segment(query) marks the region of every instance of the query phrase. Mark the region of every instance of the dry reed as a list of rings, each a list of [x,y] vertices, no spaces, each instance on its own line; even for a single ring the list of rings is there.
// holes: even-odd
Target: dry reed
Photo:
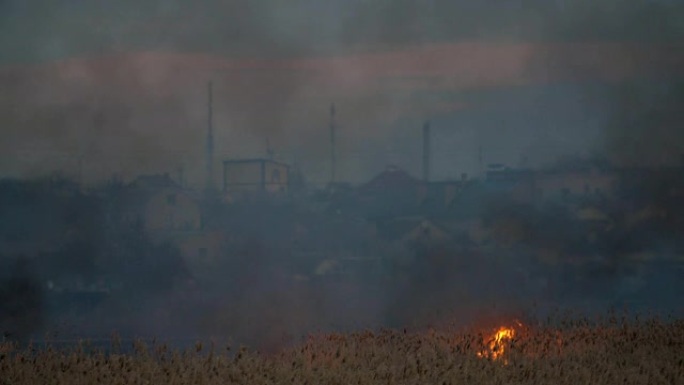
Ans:
[[[181,351],[171,349],[164,345],[148,346],[141,342],[136,343],[132,354],[89,352],[80,346],[68,351],[51,349],[20,348],[12,343],[0,344],[0,384],[27,384],[304,384],[684,384],[684,321],[665,322],[651,320],[647,321],[593,325],[583,321],[569,322],[563,327],[521,327],[507,344],[505,354],[498,360],[477,357],[477,352],[487,348],[487,332],[426,331],[422,332],[388,331],[311,336],[298,346],[267,356],[241,348],[234,352],[229,350],[215,351],[199,344],[193,349]]]

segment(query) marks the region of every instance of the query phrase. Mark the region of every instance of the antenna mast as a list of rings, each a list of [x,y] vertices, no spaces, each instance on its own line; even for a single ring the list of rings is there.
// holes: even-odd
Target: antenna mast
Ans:
[[[478,150],[478,168],[479,168],[478,172],[480,175],[480,177],[483,177],[485,171],[483,167],[483,149],[482,145],[479,145]]]
[[[336,112],[334,102],[330,108],[330,130],[331,152],[331,179],[330,183],[334,183],[336,179],[336,146],[335,139],[336,141],[335,133],[336,127],[335,120],[335,116]]]

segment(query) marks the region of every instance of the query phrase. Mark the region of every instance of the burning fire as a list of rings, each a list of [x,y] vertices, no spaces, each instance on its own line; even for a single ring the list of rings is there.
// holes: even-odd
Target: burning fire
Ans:
[[[507,343],[512,340],[516,333],[512,327],[501,326],[496,330],[486,343],[487,349],[477,353],[477,356],[481,358],[491,358],[492,360],[496,360],[502,357],[505,352]],[[516,323],[521,326],[519,322]]]

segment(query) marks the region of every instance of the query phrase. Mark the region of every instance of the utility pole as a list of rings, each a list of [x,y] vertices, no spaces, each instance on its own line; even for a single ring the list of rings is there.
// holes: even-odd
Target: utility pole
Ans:
[[[431,156],[430,149],[430,122],[426,121],[423,126],[423,170],[422,176],[424,182],[428,182],[430,177],[430,160]]]
[[[185,188],[184,171],[184,164],[182,163],[180,163],[177,169],[178,177],[178,183],[181,188]]]
[[[207,191],[212,190],[214,186],[213,181],[213,153],[214,149],[213,126],[213,86],[211,80],[208,84],[208,120],[206,150],[206,187]]]

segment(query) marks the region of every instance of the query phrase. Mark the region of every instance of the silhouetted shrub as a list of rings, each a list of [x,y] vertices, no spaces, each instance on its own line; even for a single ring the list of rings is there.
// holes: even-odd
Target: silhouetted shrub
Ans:
[[[44,319],[44,294],[40,283],[33,273],[34,269],[31,265],[31,261],[24,257],[9,259],[2,258],[3,273],[0,277],[0,330],[6,338],[21,342],[26,342],[30,335],[42,326]]]

